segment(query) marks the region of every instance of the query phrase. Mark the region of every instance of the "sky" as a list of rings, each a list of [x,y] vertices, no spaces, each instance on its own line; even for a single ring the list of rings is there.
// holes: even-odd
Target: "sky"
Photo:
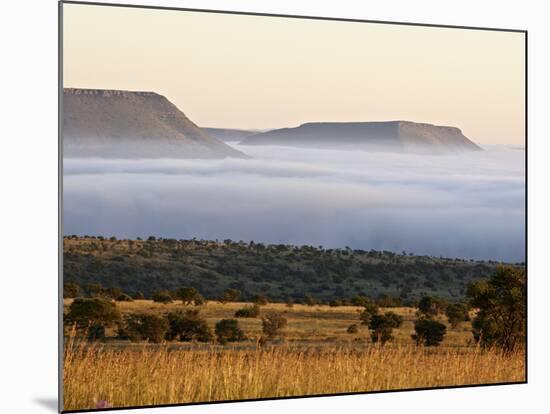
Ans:
[[[163,94],[199,126],[266,129],[296,126],[306,122],[407,120],[459,127],[468,138],[479,143],[524,145],[524,76],[524,35],[519,33],[299,19],[64,4],[63,47],[63,69],[64,87],[70,87],[151,91]]]

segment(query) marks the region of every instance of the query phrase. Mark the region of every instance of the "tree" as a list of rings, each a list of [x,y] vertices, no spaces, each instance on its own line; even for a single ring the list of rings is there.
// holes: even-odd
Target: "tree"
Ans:
[[[169,327],[166,335],[166,339],[171,340],[207,342],[212,340],[213,336],[206,320],[200,318],[198,310],[188,310],[184,312],[178,311],[169,313],[167,316]]]
[[[80,287],[77,283],[68,282],[63,284],[63,298],[75,298],[79,296],[80,294]]]
[[[169,291],[163,290],[165,291],[158,291],[153,294],[152,298],[154,302],[157,302],[165,304],[173,302],[173,299]]]
[[[145,297],[143,293],[139,291],[137,292],[132,295],[134,300],[141,300],[145,299]]]
[[[108,296],[106,290],[101,284],[95,283],[90,283],[85,286],[86,291],[90,297],[106,297]]]
[[[472,323],[474,340],[484,346],[497,346],[506,351],[511,351],[524,344],[526,337],[526,277],[524,269],[510,266],[500,266],[489,280],[483,280],[470,284],[466,294],[472,307],[477,308],[478,312]]]
[[[237,310],[235,313],[235,317],[240,318],[254,318],[258,317],[260,313],[260,309],[259,305],[255,304],[251,306],[246,306],[242,308]]]
[[[132,341],[146,340],[155,343],[161,342],[164,338],[169,326],[167,319],[158,315],[152,314],[141,313],[139,314],[130,314],[125,317],[125,329],[127,334]]]
[[[443,339],[446,333],[446,326],[443,324],[435,320],[427,318],[420,318],[414,323],[415,334],[411,335],[412,339],[416,341],[417,345],[423,344],[426,346],[438,346]]]
[[[317,300],[311,295],[308,294],[304,295],[304,300],[305,304],[309,306],[313,306],[318,303],[317,302]]]
[[[385,313],[384,315],[378,314],[373,315],[370,320],[369,324],[369,328],[371,331],[371,338],[373,342],[379,342],[383,344],[393,339],[392,333],[394,328],[400,327],[403,321],[402,317],[390,311]]]
[[[234,319],[223,319],[216,323],[215,328],[215,332],[218,342],[223,345],[228,342],[233,342],[242,341],[246,339],[243,331],[239,328],[238,321]]]
[[[267,305],[269,302],[268,298],[264,295],[255,295],[253,298],[253,303],[254,303],[261,306],[262,305]]]
[[[280,334],[280,332],[287,324],[287,320],[280,313],[274,312],[268,312],[262,319],[262,331],[270,340]]]
[[[231,288],[227,288],[229,289],[225,289],[220,300],[221,303],[234,302],[238,301],[239,298],[241,293],[239,290]]]
[[[379,308],[377,304],[369,301],[364,303],[365,308],[364,309],[359,318],[362,322],[360,322],[364,325],[369,325],[372,316],[378,314],[379,310]]]
[[[206,304],[207,302],[207,301],[203,295],[199,293],[197,293],[194,298],[193,300],[193,304],[196,306],[200,306]]]
[[[97,332],[104,332],[99,336],[104,336],[105,328],[117,324],[121,319],[121,315],[114,302],[103,298],[76,298],[69,307],[69,311],[65,317],[65,323],[69,325],[74,324],[79,332],[87,333],[94,339],[98,338]]]
[[[469,314],[469,310],[467,305],[463,303],[457,303],[453,304],[449,304],[445,310],[445,314],[447,317],[449,322],[453,328],[456,328],[460,322],[466,321],[470,320]]]
[[[425,296],[419,300],[418,306],[419,312],[425,316],[435,316],[442,312],[444,308],[444,301],[440,298],[429,296]]]
[[[176,290],[176,297],[181,300],[183,304],[187,305],[193,303],[193,302],[195,298],[199,293],[195,288],[191,287],[183,287]]]

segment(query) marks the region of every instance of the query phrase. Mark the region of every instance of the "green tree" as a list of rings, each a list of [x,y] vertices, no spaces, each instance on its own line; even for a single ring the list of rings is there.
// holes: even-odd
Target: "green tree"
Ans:
[[[255,295],[253,298],[253,303],[254,303],[261,306],[262,305],[266,305],[270,302],[269,301],[266,295]]]
[[[305,304],[309,306],[313,306],[317,304],[318,303],[316,299],[311,295],[308,294],[304,295],[304,300]]]
[[[137,314],[130,314],[125,317],[125,329],[130,339],[134,341],[146,340],[150,342],[157,343],[163,340],[168,330],[169,326],[167,319],[159,315],[143,313]]]
[[[497,346],[506,351],[511,351],[523,345],[526,339],[526,278],[525,269],[508,266],[500,266],[489,280],[483,280],[470,284],[467,290],[467,296],[472,307],[477,308],[478,312],[472,323],[474,340],[484,346]]]
[[[199,293],[196,288],[190,287],[181,287],[183,288],[179,288],[176,292],[176,297],[181,300],[183,304],[188,305],[188,304],[192,304],[196,297]]]
[[[63,298],[75,298],[79,296],[80,294],[80,287],[77,283],[68,282],[63,284]]]
[[[377,304],[373,302],[369,301],[364,303],[364,309],[359,318],[362,322],[360,322],[364,325],[369,325],[371,318],[379,312],[379,308]]]
[[[69,311],[65,317],[65,323],[68,325],[75,325],[78,332],[90,334],[101,331],[104,333],[106,327],[112,326],[121,321],[121,315],[114,302],[103,298],[94,297],[96,298],[76,298],[69,307]],[[95,334],[91,336],[94,338],[99,337]]]
[[[182,311],[170,312],[167,316],[169,327],[168,331],[166,335],[166,339],[170,340],[189,341],[208,342],[212,340],[213,336],[206,320],[200,318],[198,310],[187,310],[183,312]]]
[[[463,303],[455,303],[447,306],[445,310],[445,314],[447,317],[449,322],[453,328],[456,328],[460,322],[466,321],[470,320],[469,314],[469,310],[467,305]]]
[[[218,342],[223,345],[228,342],[233,342],[242,341],[246,339],[244,332],[240,328],[237,320],[233,319],[223,319],[216,323],[215,328],[215,332]]]
[[[446,326],[443,324],[435,320],[427,318],[420,318],[414,323],[415,334],[411,335],[412,339],[416,341],[417,345],[423,344],[426,346],[438,346],[443,339],[446,333]]]
[[[390,311],[385,313],[384,315],[378,314],[373,315],[370,320],[369,325],[369,330],[371,330],[371,338],[372,342],[379,342],[383,344],[393,339],[392,333],[394,328],[400,327],[403,321],[402,317]]]
[[[239,290],[231,288],[227,288],[229,289],[225,289],[220,299],[220,303],[234,302],[238,301],[239,298],[241,293]]]
[[[429,296],[425,296],[420,299],[418,305],[418,309],[421,314],[425,316],[436,316],[444,310],[445,306],[444,301],[440,298]]]

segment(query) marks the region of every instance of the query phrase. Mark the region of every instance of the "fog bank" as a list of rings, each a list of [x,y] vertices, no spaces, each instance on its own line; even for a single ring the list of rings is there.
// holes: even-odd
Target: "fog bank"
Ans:
[[[306,149],[266,146],[248,147],[246,152],[255,159],[191,160],[169,159],[128,160],[110,159],[64,159],[64,234],[116,236],[127,238],[154,236],[177,238],[229,239],[272,243],[302,244],[411,252],[439,256],[514,261],[523,261],[525,232],[524,150],[499,146],[485,147],[486,151],[459,155],[437,156]]]

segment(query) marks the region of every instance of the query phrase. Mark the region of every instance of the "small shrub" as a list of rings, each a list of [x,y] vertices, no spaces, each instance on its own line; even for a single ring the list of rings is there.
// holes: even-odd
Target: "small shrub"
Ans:
[[[360,315],[359,318],[362,322],[360,322],[364,325],[369,325],[371,318],[379,312],[379,308],[377,304],[373,302],[365,302],[364,305],[364,309]]]
[[[246,339],[243,331],[239,328],[238,321],[234,319],[223,319],[216,323],[215,328],[215,332],[218,342],[223,345],[228,342],[233,342],[242,341]]]
[[[139,292],[137,292],[132,295],[134,300],[141,300],[145,299],[145,297],[143,293],[138,291]]]
[[[260,307],[256,304],[255,304],[251,306],[246,306],[236,311],[234,316],[238,318],[255,318],[259,316],[260,312]]]
[[[269,302],[268,298],[264,295],[255,295],[253,298],[253,303],[254,303],[260,306],[265,305],[267,305]]]
[[[161,342],[169,328],[169,323],[165,318],[154,314],[144,314],[131,314],[125,317],[125,323],[126,331],[131,340],[134,341],[146,340],[155,343]]]
[[[426,318],[422,318],[415,322],[414,327],[416,333],[412,335],[412,339],[417,343],[417,345],[423,344],[426,346],[438,346],[443,339],[446,333],[446,329],[445,325],[435,320]]]
[[[287,320],[280,313],[274,312],[268,312],[262,319],[262,329],[263,333],[267,336],[267,338],[271,339],[275,337],[280,334],[281,330],[287,325]]]
[[[372,316],[369,324],[369,328],[371,331],[371,338],[372,342],[379,342],[383,344],[393,339],[392,333],[394,328],[400,327],[403,321],[403,318],[393,312],[387,312],[383,315],[377,314]]]
[[[189,341],[208,342],[212,340],[213,338],[211,331],[206,321],[199,317],[199,312],[196,310],[188,310],[184,312],[178,311],[169,313],[167,316],[169,327],[168,331],[166,335],[166,339],[170,340]]]
[[[236,289],[229,288],[225,290],[224,291],[220,299],[220,303],[234,302],[238,301],[239,298],[241,293],[240,291]]]
[[[154,302],[157,302],[165,304],[172,303],[173,301],[172,295],[171,295],[169,291],[158,291],[153,294],[152,298]]]
[[[468,308],[467,304],[460,303],[456,303],[448,306],[445,310],[445,314],[447,317],[449,322],[453,328],[456,328],[460,322],[466,321],[470,320]]]

